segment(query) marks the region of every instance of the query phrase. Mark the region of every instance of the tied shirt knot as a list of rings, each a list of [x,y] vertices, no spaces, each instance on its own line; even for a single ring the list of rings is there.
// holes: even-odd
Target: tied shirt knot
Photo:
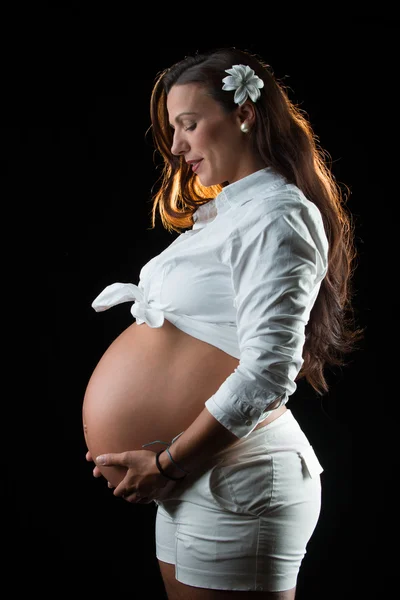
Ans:
[[[135,301],[131,308],[131,313],[136,319],[137,324],[145,323],[152,328],[158,328],[162,326],[164,322],[164,314],[162,310],[150,306],[146,301],[143,292],[137,285],[129,283],[115,283],[108,286],[96,297],[91,306],[97,312],[102,312],[115,305],[130,301]]]

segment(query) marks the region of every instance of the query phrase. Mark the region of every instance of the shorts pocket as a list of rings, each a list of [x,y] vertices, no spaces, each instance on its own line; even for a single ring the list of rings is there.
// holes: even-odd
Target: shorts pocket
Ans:
[[[213,499],[220,507],[235,513],[241,513],[259,517],[269,508],[273,492],[274,477],[273,458],[264,446],[260,446],[244,454],[229,456],[212,468],[209,477],[209,489]]]
[[[323,468],[319,462],[313,449],[312,446],[310,446],[300,452],[300,455],[302,459],[303,465],[307,475],[312,478],[316,478],[323,472]]]

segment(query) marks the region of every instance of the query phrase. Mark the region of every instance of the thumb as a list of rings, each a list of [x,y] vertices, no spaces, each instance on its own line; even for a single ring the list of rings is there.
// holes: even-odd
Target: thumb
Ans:
[[[96,465],[105,466],[126,466],[126,452],[117,454],[115,453],[110,453],[97,456],[95,461]]]

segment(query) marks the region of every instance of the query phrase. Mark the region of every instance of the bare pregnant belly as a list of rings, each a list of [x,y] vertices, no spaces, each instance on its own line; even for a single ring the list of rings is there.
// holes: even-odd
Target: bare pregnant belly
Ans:
[[[82,412],[86,443],[93,458],[103,453],[140,449],[143,444],[156,440],[169,441],[190,425],[204,408],[205,401],[214,394],[223,382],[235,369],[240,362],[219,349],[186,334],[166,320],[161,328],[150,328],[144,323],[140,325],[133,323],[111,344],[98,363],[88,383],[83,402]],[[123,469],[107,467],[102,469],[102,473],[113,485],[117,485],[124,475]],[[164,446],[157,444],[148,448],[156,452]]]

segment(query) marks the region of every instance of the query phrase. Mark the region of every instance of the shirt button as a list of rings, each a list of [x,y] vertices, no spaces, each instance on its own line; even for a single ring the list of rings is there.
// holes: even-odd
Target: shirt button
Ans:
[[[252,421],[250,420],[246,420],[245,423],[246,426],[250,426],[252,425]]]

